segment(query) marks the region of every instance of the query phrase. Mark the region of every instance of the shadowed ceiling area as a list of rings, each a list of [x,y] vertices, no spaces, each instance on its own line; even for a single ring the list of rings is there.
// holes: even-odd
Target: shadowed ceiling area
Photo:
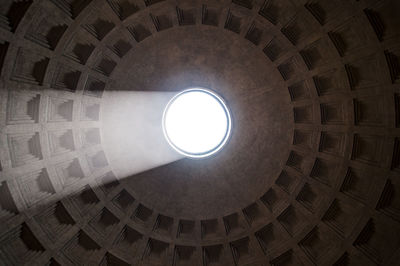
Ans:
[[[398,265],[400,257],[400,2],[396,0],[56,0],[0,0],[0,265],[188,265],[193,266],[232,265],[262,266],[271,265]],[[204,87],[213,90],[224,99],[232,115],[232,135],[224,148],[213,156],[202,159],[185,158],[170,147],[164,137],[161,124],[164,107],[175,94],[189,87]]]

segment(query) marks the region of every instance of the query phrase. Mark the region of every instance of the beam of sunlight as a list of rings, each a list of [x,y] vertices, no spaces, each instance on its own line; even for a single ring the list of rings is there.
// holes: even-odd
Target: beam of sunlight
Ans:
[[[102,144],[113,171],[118,178],[124,178],[143,171],[181,159],[183,156],[171,148],[168,144],[163,135],[162,126],[162,119],[163,111],[168,102],[177,92],[145,92],[123,91],[108,91],[103,95],[102,114]]]

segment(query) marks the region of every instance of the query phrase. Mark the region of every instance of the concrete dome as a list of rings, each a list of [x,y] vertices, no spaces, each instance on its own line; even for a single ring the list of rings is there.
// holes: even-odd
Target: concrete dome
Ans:
[[[400,18],[400,2],[394,0],[90,0],[0,0],[0,265],[253,265],[397,265],[400,258]],[[190,87],[210,88],[226,101],[232,116],[232,135],[224,148],[213,156],[198,160],[184,157],[169,146],[163,135],[161,121],[165,106],[175,94]]]

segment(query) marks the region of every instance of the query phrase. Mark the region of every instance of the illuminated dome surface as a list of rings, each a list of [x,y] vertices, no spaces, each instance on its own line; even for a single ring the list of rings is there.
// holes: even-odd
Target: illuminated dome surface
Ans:
[[[172,98],[165,108],[163,119],[163,128],[164,134],[168,142],[175,150],[184,155],[190,157],[199,158],[209,156],[215,153],[221,149],[229,138],[231,127],[231,118],[227,107],[221,98],[214,93],[208,90],[200,88],[195,88],[182,91]]]
[[[399,265],[400,257],[400,40],[400,1],[396,0],[199,0],[2,0],[0,13],[0,265],[146,265],[258,266],[273,265]],[[223,98],[231,114],[231,131],[226,144],[213,155],[199,159],[183,155],[170,146],[163,133],[163,113],[169,101],[184,89],[194,87],[209,88]],[[209,145],[217,149],[221,139]]]

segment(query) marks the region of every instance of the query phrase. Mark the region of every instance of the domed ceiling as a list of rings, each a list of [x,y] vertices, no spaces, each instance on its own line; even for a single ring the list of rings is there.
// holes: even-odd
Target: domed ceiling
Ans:
[[[400,2],[394,0],[106,0],[0,0],[0,265],[339,265],[397,265],[400,260],[400,18]],[[184,158],[169,147],[162,133],[161,120],[164,107],[175,94],[189,87],[207,87],[224,98],[232,114],[232,135],[225,147],[215,155],[202,159]]]

